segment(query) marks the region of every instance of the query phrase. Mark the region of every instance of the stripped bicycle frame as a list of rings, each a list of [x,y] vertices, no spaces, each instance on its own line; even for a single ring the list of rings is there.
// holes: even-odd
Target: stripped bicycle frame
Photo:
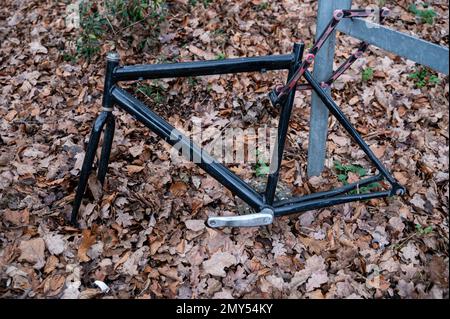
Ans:
[[[294,44],[293,54],[230,59],[150,65],[119,66],[119,55],[115,53],[108,53],[103,96],[103,108],[93,126],[81,172],[70,221],[77,226],[77,216],[93,164],[102,131],[105,127],[103,144],[98,167],[98,179],[103,185],[108,165],[115,127],[113,106],[116,105],[142,123],[171,145],[188,149],[193,157],[199,159],[197,165],[255,210],[257,213],[239,216],[209,217],[207,224],[211,227],[244,227],[268,225],[272,223],[274,217],[297,213],[355,201],[405,194],[405,188],[398,183],[375,155],[337,105],[324,89],[332,84],[367,48],[367,43],[361,43],[356,52],[334,72],[328,81],[319,83],[307,69],[325,41],[334,30],[340,19],[350,17],[367,17],[375,12],[364,10],[336,10],[331,22],[302,61],[304,44]],[[273,104],[281,109],[275,150],[272,161],[273,168],[268,176],[265,193],[260,194],[218,161],[150,109],[135,97],[118,86],[119,82],[126,81],[242,73],[247,72],[265,72],[272,70],[288,70],[288,80],[285,86],[272,91],[269,96]],[[275,201],[275,192],[278,181],[289,121],[293,105],[296,89],[311,89],[315,91],[324,104],[364,152],[378,170],[378,175],[331,190],[285,200]],[[390,190],[359,194],[349,194],[349,192],[384,179],[390,184]],[[380,11],[380,20],[387,15],[387,8]],[[298,83],[301,78],[306,80],[306,84]]]

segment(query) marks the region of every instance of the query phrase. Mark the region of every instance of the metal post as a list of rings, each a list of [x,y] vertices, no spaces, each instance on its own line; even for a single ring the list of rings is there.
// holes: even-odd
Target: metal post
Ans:
[[[312,96],[312,105],[311,109],[308,154],[308,163],[307,168],[308,176],[314,176],[318,175],[322,172],[324,165],[326,153],[326,146],[328,119],[328,110],[315,92]],[[335,45],[335,33],[333,33],[326,42],[315,59],[314,68],[314,76],[319,82],[327,80],[333,72],[333,64]],[[316,33],[317,36],[321,34],[332,17],[334,9],[350,9],[352,0],[319,0]],[[326,93],[330,93],[329,88]]]

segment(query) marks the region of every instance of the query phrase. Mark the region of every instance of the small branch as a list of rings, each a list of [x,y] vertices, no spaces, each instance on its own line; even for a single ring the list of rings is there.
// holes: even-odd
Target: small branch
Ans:
[[[394,249],[399,250],[409,241],[409,240],[418,235],[417,234],[416,232],[412,234],[398,244],[399,246]]]
[[[142,19],[131,24],[119,30],[119,32],[123,32],[125,30],[129,28],[146,20],[150,15],[150,13]]]
[[[114,38],[115,37],[117,36],[117,33],[114,28],[107,15],[105,15],[105,17],[114,34]]]

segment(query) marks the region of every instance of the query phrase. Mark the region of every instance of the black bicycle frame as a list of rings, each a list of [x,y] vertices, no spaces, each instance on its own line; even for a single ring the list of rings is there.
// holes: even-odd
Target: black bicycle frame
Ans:
[[[91,171],[102,131],[105,130],[103,145],[98,167],[98,179],[103,185],[107,169],[114,132],[114,116],[112,112],[114,104],[135,118],[171,145],[187,149],[193,158],[199,159],[196,164],[256,211],[266,215],[250,214],[260,218],[258,223],[235,222],[233,223],[209,222],[209,226],[250,226],[265,225],[271,223],[267,216],[279,216],[307,211],[349,202],[404,194],[405,190],[388,171],[374,154],[338,106],[308,70],[301,70],[301,77],[306,81],[305,86],[314,90],[327,108],[364,152],[378,171],[378,175],[329,191],[321,192],[287,200],[275,201],[275,192],[278,181],[288,127],[296,91],[295,89],[287,91],[285,99],[271,99],[273,104],[280,107],[280,115],[275,150],[272,161],[271,172],[268,177],[265,193],[260,194],[190,139],[177,130],[138,99],[120,87],[119,83],[125,81],[241,73],[246,72],[263,72],[275,70],[289,70],[287,84],[291,83],[304,65],[302,59],[304,44],[295,44],[292,54],[207,61],[188,62],[168,64],[125,66],[120,66],[118,53],[108,53],[103,98],[103,109],[94,123],[80,175],[80,179],[76,194],[71,218],[71,222],[77,226],[77,216],[86,188],[89,175]],[[364,186],[385,179],[391,187],[387,190],[361,194],[348,194]]]

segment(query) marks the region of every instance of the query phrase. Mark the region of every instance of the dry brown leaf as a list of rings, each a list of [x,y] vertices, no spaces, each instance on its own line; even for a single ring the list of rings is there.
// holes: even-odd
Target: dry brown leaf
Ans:
[[[160,274],[169,278],[177,281],[181,281],[183,279],[178,276],[178,272],[176,268],[170,268],[166,266],[167,267],[160,267],[157,269]]]
[[[175,196],[179,196],[184,194],[187,190],[187,185],[183,182],[178,181],[173,183],[172,183],[170,187],[170,192]]]
[[[33,54],[39,54],[39,53],[43,54],[47,54],[48,52],[47,48],[44,47],[40,42],[36,41],[31,43],[30,44],[30,49]]]
[[[228,252],[217,252],[212,255],[210,259],[203,262],[203,268],[205,272],[209,274],[214,276],[225,277],[226,275],[224,268],[236,264],[237,262],[236,258]]]
[[[378,146],[380,145],[374,145],[370,147],[372,151],[378,158],[382,158],[385,153],[386,149],[386,146],[384,145]]]
[[[12,110],[10,111],[6,114],[4,118],[9,122],[13,120],[16,116],[19,113],[15,110]]]
[[[47,260],[44,269],[44,273],[48,274],[55,270],[57,265],[58,265],[59,261],[59,260],[56,256],[52,255],[47,258]]]
[[[402,222],[401,218],[394,216],[389,219],[389,223],[396,231],[401,232],[402,232],[405,227],[404,223]]]
[[[164,240],[162,239],[158,240],[156,240],[152,242],[151,241],[150,248],[150,255],[154,255],[160,247],[161,247],[164,242]]]
[[[65,282],[65,277],[62,275],[59,274],[49,277],[45,280],[44,289],[44,294],[49,297],[53,297],[57,295],[61,292]]]
[[[19,211],[15,211],[8,209],[6,209],[1,215],[4,222],[7,222],[12,224],[16,226],[24,226],[29,224],[29,213],[28,209],[21,210]]]
[[[376,276],[373,276],[373,277],[369,279],[369,278],[366,279],[366,283],[367,287],[372,288],[384,290],[387,290],[390,286],[390,285],[389,281],[384,278],[384,276],[380,275]]]
[[[349,104],[352,106],[358,103],[359,101],[359,96],[355,96],[353,97],[349,100]]]
[[[306,291],[309,292],[315,289],[315,288],[319,288],[322,284],[327,283],[329,279],[326,271],[317,271],[319,272],[314,272],[309,279],[306,284]]]
[[[186,221],[185,222],[186,228],[193,231],[199,231],[204,229],[205,227],[205,221],[203,220],[188,220]]]
[[[78,253],[77,255],[80,261],[82,262],[86,262],[90,260],[90,259],[87,254],[88,251],[91,246],[95,243],[96,239],[96,235],[92,233],[90,229],[84,229],[82,232],[82,240],[80,245],[78,249]]]
[[[360,179],[360,178],[359,174],[351,172],[348,172],[347,174],[348,178],[347,176],[347,182],[350,183],[354,183],[359,181]]]
[[[132,165],[127,165],[126,167],[127,171],[129,174],[133,174],[141,172],[145,167],[144,166]]]
[[[394,172],[393,174],[394,176],[400,184],[405,185],[409,184],[408,183],[408,179],[404,173],[402,172]]]
[[[193,45],[189,45],[189,51],[190,51],[194,54],[205,59],[206,60],[213,60],[215,59],[215,55],[211,53],[205,51],[201,49],[200,49]]]
[[[213,91],[215,91],[217,93],[221,94],[225,93],[225,88],[224,90],[223,86],[215,84],[214,83],[211,87]]]
[[[129,148],[128,150],[130,154],[134,157],[137,157],[142,154],[142,153],[144,149],[144,144],[143,142],[139,144]]]
[[[78,298],[81,299],[91,299],[101,294],[101,292],[99,289],[93,288],[89,288],[82,291],[81,292]]]
[[[44,238],[48,251],[53,255],[58,255],[62,253],[66,248],[66,242],[63,236],[59,234],[57,234],[49,233],[44,236]]]
[[[96,201],[100,200],[101,196],[102,198],[103,190],[102,185],[95,174],[91,174],[89,177],[88,181],[88,185],[89,189],[93,195]]]
[[[41,238],[36,238],[26,241],[22,241],[19,246],[21,253],[18,260],[33,263],[35,268],[39,269],[45,266],[45,241]]]
[[[449,281],[448,263],[446,263],[442,257],[437,256],[433,256],[431,259],[429,266],[430,266],[430,276],[433,281],[437,283],[443,287],[448,287]]]
[[[350,144],[350,139],[347,137],[343,136],[339,136],[333,133],[331,134],[330,135],[330,139],[338,145],[342,147],[342,146],[346,146]]]

